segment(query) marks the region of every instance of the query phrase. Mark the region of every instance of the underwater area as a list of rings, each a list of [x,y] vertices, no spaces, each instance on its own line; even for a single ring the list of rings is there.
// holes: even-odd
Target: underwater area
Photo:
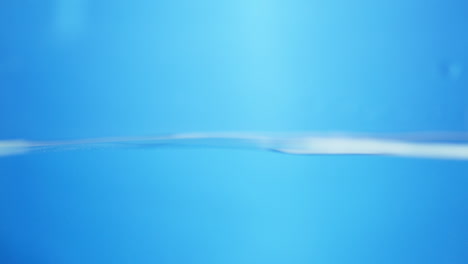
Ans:
[[[348,263],[468,263],[468,26],[468,2],[460,0],[308,0],[43,0],[0,1],[0,216],[0,263],[64,263],[185,263],[299,263],[343,264]]]

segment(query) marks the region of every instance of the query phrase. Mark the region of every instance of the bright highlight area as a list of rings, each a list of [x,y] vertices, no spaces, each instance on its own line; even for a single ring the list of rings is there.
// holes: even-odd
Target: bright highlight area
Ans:
[[[67,150],[84,148],[89,149],[95,147],[143,147],[147,148],[165,146],[163,147],[234,148],[264,150],[270,150],[288,154],[309,155],[382,155],[406,157],[442,159],[457,159],[468,160],[468,144],[458,143],[441,143],[442,138],[430,141],[418,140],[418,136],[413,134],[412,140],[406,139],[400,139],[396,136],[391,137],[387,135],[383,137],[378,135],[370,136],[347,135],[341,134],[339,136],[331,135],[272,136],[255,134],[235,133],[187,133],[150,137],[130,137],[102,138],[78,140],[41,142],[17,140],[5,141],[0,141],[0,156],[15,155],[37,150]]]

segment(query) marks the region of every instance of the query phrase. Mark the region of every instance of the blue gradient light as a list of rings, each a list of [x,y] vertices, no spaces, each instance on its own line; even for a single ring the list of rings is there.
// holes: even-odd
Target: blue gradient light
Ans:
[[[281,132],[307,131],[384,132],[437,131],[466,132],[467,127],[468,3],[455,0],[361,1],[189,0],[53,0],[39,1],[26,0],[0,2],[0,140],[24,139],[38,141],[117,136],[144,136],[162,133],[238,131]],[[0,263],[368,263],[468,263],[467,162],[405,159],[382,157],[320,157],[292,156],[239,150],[169,149],[115,149],[63,151],[0,158]]]

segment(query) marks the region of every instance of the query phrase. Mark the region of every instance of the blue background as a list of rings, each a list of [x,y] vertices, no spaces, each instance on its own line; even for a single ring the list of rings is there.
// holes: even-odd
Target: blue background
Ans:
[[[157,0],[43,0],[2,0],[0,6],[0,139],[50,140],[113,136],[141,136],[171,132],[212,131],[258,131],[277,132],[300,131],[397,132],[414,131],[467,131],[468,3],[461,0],[304,1],[298,0]],[[166,148],[162,149],[113,149],[52,152],[0,158],[0,263],[371,263],[468,263],[468,182],[466,162],[374,157],[325,157],[291,156],[258,151]]]

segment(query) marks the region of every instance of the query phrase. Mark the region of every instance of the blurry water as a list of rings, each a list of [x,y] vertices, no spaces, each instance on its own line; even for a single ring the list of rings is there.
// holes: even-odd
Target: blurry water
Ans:
[[[468,141],[468,134],[430,133],[414,133],[406,135],[407,139],[400,135],[377,136],[367,135],[356,136],[343,134],[334,135],[316,136],[304,134],[293,136],[271,136],[259,134],[225,133],[188,133],[156,137],[110,138],[104,138],[80,140],[40,142],[18,140],[0,141],[0,156],[5,156],[37,151],[85,149],[111,147],[193,147],[242,148],[274,151],[289,154],[312,155],[384,155],[408,157],[443,159],[455,159],[468,160],[468,143],[457,143],[452,141]]]
[[[468,231],[467,93],[468,6],[466,1],[452,0],[312,0],[112,0],[27,0],[19,1],[0,1],[0,228],[0,263],[269,263],[468,263],[467,239]],[[262,131],[266,133],[222,133],[218,131]],[[150,137],[124,137],[156,133]],[[426,134],[418,131],[447,131]],[[189,131],[211,131],[194,134]]]

